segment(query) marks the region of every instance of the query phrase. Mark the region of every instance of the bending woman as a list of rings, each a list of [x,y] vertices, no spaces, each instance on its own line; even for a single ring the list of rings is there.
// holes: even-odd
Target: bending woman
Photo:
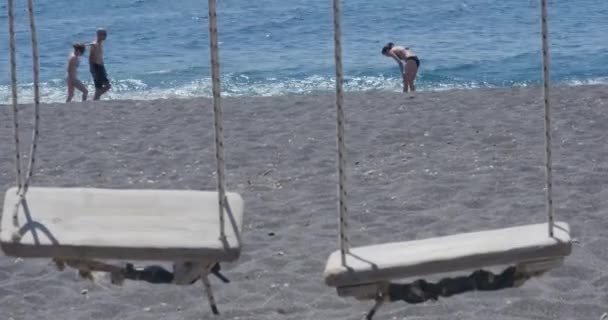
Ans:
[[[406,47],[396,46],[390,41],[387,45],[382,48],[382,53],[384,56],[391,57],[395,59],[399,65],[401,72],[403,80],[403,92],[415,91],[415,86],[414,84],[418,69],[420,65],[420,62],[418,58],[411,49]]]
[[[68,87],[68,93],[67,97],[66,102],[70,102],[74,96],[75,88],[82,92],[82,101],[86,101],[88,93],[88,91],[82,82],[78,79],[77,70],[80,62],[80,58],[84,53],[86,48],[84,44],[80,43],[77,43],[73,45],[74,50],[68,59],[67,76],[66,82]]]

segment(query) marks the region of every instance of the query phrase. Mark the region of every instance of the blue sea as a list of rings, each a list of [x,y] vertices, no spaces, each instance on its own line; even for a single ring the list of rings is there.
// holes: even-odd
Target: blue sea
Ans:
[[[536,85],[541,81],[539,0],[435,0],[417,1],[383,0],[343,0],[343,46],[346,87],[349,91],[383,90],[399,91],[401,87],[398,64],[380,54],[382,46],[389,41],[412,48],[422,61],[417,81],[418,90],[466,89]],[[114,88],[103,99],[144,99],[209,96],[211,92],[208,41],[207,1],[201,0],[77,0],[36,0],[35,4],[39,39],[43,102],[64,101],[66,88],[64,82],[67,57],[74,41],[92,42],[97,27],[107,27],[108,37],[105,47],[106,68]],[[223,94],[233,96],[264,96],[314,93],[333,90],[334,75],[331,0],[218,0],[218,11]],[[549,14],[552,72],[552,82],[562,85],[608,83],[608,0],[551,0]],[[25,0],[17,0],[18,73],[21,101],[31,101],[32,83],[30,44]],[[0,104],[10,102],[7,6],[3,0],[0,15]],[[86,57],[80,65],[79,77],[93,90]]]

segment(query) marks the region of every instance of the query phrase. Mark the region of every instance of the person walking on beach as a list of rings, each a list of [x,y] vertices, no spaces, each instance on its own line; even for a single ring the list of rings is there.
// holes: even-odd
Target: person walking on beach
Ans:
[[[403,80],[403,92],[411,92],[415,91],[415,86],[414,84],[418,69],[420,65],[420,61],[410,48],[406,47],[396,46],[391,42],[390,42],[382,48],[382,54],[385,56],[394,58],[397,62],[399,66]]]
[[[101,96],[108,91],[111,87],[109,80],[108,80],[103,57],[103,41],[105,41],[107,37],[107,31],[101,28],[97,30],[96,36],[96,40],[91,43],[91,47],[90,51],[89,60],[90,72],[91,72],[95,87],[95,92],[93,100],[99,100]]]
[[[73,51],[68,58],[67,77],[66,81],[68,89],[66,103],[71,101],[74,95],[76,89],[82,92],[82,102],[87,100],[88,91],[82,82],[78,79],[77,70],[80,63],[80,58],[85,52],[86,48],[83,43],[74,43],[73,46]]]

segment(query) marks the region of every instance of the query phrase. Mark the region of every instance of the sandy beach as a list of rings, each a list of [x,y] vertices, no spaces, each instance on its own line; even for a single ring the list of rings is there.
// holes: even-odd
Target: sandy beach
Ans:
[[[324,285],[322,275],[328,255],[338,248],[336,200],[336,131],[334,97],[331,93],[323,95],[238,98],[223,98],[228,190],[240,193],[245,201],[243,251],[238,263],[221,265],[231,284],[223,284],[212,278],[221,316],[213,317],[200,284],[185,287],[129,282],[118,288],[103,277],[94,283],[79,278],[73,270],[57,271],[49,260],[0,256],[0,320],[51,319],[229,319],[306,320],[361,319],[372,303],[338,297],[334,289]],[[540,87],[419,92],[413,100],[403,94],[382,92],[348,93],[345,99],[350,231],[353,246],[414,239],[545,221],[543,108]],[[554,201],[556,219],[569,222],[575,243],[563,266],[518,288],[494,292],[473,292],[419,305],[396,303],[385,305],[374,319],[484,319],[507,320],[540,319],[599,319],[608,309],[608,148],[605,143],[608,131],[608,86],[553,87],[553,119]],[[210,98],[185,100],[113,101],[41,105],[41,138],[33,186],[84,186],[108,188],[162,188],[215,190],[215,173],[213,117]],[[10,106],[0,106],[0,191],[15,185],[14,143]],[[23,150],[28,151],[32,105],[21,106]]]

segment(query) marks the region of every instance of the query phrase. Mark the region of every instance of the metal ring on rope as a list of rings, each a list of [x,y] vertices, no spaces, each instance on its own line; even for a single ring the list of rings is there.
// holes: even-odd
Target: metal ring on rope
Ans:
[[[337,133],[338,155],[338,164],[339,184],[338,197],[340,236],[341,261],[343,266],[346,266],[346,255],[350,249],[349,240],[347,235],[348,223],[346,199],[347,198],[346,185],[346,170],[344,131],[343,90],[343,78],[341,40],[340,5],[340,0],[333,0],[334,43],[335,50],[336,80],[336,97],[337,119]]]
[[[216,6],[216,0],[208,0],[209,28],[210,53],[211,59],[212,81],[213,102],[214,114],[215,139],[217,168],[217,181],[219,209],[220,229],[220,239],[225,239],[225,233],[224,210],[227,206],[227,201],[225,193],[225,180],[224,175],[225,169],[223,143],[223,125],[222,127],[223,117],[220,101],[221,97],[220,77],[219,54]]]

